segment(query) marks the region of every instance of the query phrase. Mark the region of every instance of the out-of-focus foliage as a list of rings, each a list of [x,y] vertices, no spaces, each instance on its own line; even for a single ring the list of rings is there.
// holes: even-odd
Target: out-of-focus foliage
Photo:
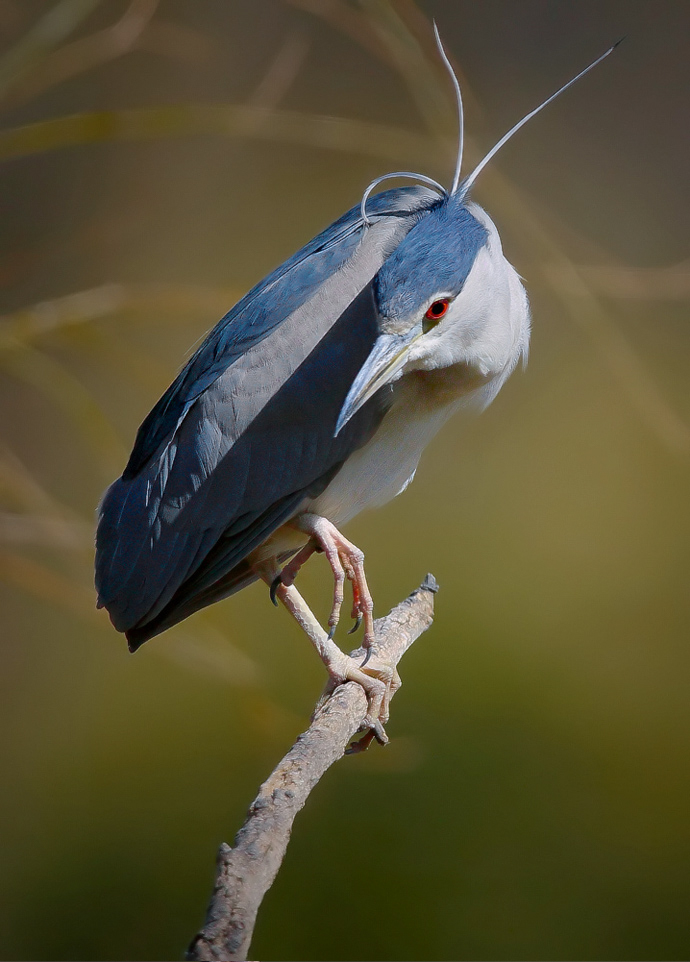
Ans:
[[[499,224],[509,256],[528,283],[535,319],[531,366],[513,379],[482,419],[453,422],[431,448],[410,491],[383,511],[355,520],[348,532],[365,550],[379,610],[397,601],[431,569],[441,582],[436,625],[404,662],[408,683],[394,703],[390,748],[340,763],[313,795],[259,920],[254,957],[310,959],[688,958],[688,700],[690,396],[686,3],[590,0],[578,4],[385,0],[228,3],[223,0],[0,0],[0,286],[0,545],[1,739],[0,955],[15,959],[167,959],[179,956],[203,915],[217,843],[231,837],[256,786],[304,725],[322,681],[322,670],[300,634],[257,587],[188,621],[131,656],[94,603],[91,574],[93,514],[102,489],[122,468],[137,425],[201,334],[258,278],[358,199],[369,180],[388,169],[416,168],[447,181],[453,163],[454,113],[428,27],[434,15],[465,83],[470,163],[511,123],[624,32],[629,43],[520,135],[483,176],[476,195]],[[323,612],[330,593],[324,564],[315,559],[300,578],[305,595]]]

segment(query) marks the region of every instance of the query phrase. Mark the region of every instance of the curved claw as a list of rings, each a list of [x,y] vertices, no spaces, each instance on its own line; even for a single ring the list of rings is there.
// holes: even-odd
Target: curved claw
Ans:
[[[329,641],[333,640],[336,630],[337,625],[333,625],[329,627],[328,635],[328,637],[327,635]]]
[[[389,740],[382,723],[379,719],[373,720],[365,719],[365,723],[367,733],[371,732],[378,743],[383,746],[388,744]]]
[[[352,742],[346,749],[344,753],[346,755],[352,755],[366,751],[375,737],[374,731],[370,729],[359,739]]]
[[[282,573],[276,576],[271,583],[270,587],[269,592],[270,599],[274,605],[274,606],[278,607],[278,601],[276,595],[278,589],[282,583]]]
[[[355,623],[353,626],[348,632],[349,635],[356,633],[362,624],[363,616],[361,613],[358,613],[356,617]]]

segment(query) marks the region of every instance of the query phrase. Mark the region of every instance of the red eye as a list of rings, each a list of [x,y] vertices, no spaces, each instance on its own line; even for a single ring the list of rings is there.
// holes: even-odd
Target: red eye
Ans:
[[[433,302],[430,306],[425,315],[428,320],[437,321],[441,319],[447,312],[449,304],[449,299],[444,298]]]

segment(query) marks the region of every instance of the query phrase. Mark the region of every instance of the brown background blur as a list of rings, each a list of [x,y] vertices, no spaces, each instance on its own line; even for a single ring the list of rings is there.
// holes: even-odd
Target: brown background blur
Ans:
[[[535,315],[531,358],[481,419],[456,419],[432,445],[409,492],[380,512],[359,517],[346,531],[364,549],[379,613],[398,601],[431,569],[441,584],[435,627],[407,656],[390,726],[391,747],[345,760],[328,774],[299,818],[285,864],[260,913],[253,959],[687,959],[689,950],[688,685],[690,448],[688,174],[689,5],[685,2],[510,0],[345,3],[113,0],[0,0],[0,599],[0,954],[7,959],[167,959],[179,957],[204,915],[217,844],[232,837],[256,788],[307,721],[324,673],[301,634],[258,585],[149,643],[135,658],[93,605],[91,537],[95,507],[103,488],[121,471],[137,426],[197,340],[249,286],[357,200],[372,177],[410,166],[448,182],[453,164],[454,119],[427,27],[433,15],[464,80],[470,163],[520,117],[624,33],[628,42],[516,137],[482,176],[475,195],[496,220],[509,258],[526,279]],[[324,617],[330,590],[325,562],[315,559],[301,577],[302,591]]]

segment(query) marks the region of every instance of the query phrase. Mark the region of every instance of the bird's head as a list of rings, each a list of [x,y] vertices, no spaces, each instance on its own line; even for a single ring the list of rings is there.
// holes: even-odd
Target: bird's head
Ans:
[[[481,388],[496,380],[495,390],[488,391],[488,402],[528,346],[529,316],[525,292],[515,271],[504,257],[499,235],[492,221],[482,209],[453,194],[436,203],[420,220],[381,267],[372,284],[380,333],[369,356],[355,379],[340,414],[337,431],[382,387],[410,371],[462,366],[467,369],[468,381]]]
[[[384,262],[373,282],[379,328],[379,337],[351,387],[338,418],[336,434],[374,393],[410,370],[431,370],[465,364],[468,370],[468,382],[478,388],[483,405],[490,402],[520,357],[526,355],[529,336],[529,313],[526,294],[516,273],[504,256],[498,232],[488,215],[478,206],[468,202],[470,191],[484,167],[522,126],[609,55],[621,40],[514,125],[491,149],[468,176],[461,180],[464,120],[460,86],[434,25],[438,49],[454,85],[458,109],[459,137],[455,172],[450,191],[425,175],[402,172],[380,176],[366,189],[360,205],[364,227],[371,225],[365,205],[372,189],[390,177],[413,178],[436,189],[441,195]]]

